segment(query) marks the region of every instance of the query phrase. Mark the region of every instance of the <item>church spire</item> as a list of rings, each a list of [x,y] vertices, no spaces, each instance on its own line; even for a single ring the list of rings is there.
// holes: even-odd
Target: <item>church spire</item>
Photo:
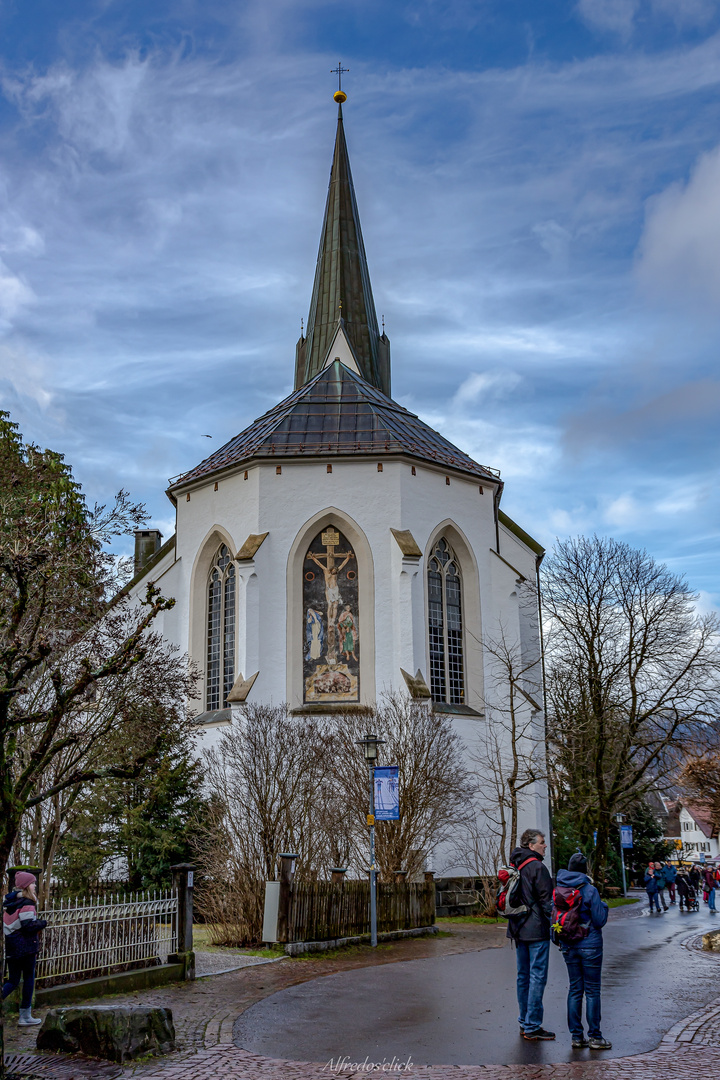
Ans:
[[[339,330],[344,333],[362,377],[390,397],[390,360],[389,341],[384,332],[379,332],[344,131],[342,109],[346,94],[340,89],[334,96],[339,106],[335,146],[306,335],[298,341],[296,352],[295,389],[301,387],[325,367]]]

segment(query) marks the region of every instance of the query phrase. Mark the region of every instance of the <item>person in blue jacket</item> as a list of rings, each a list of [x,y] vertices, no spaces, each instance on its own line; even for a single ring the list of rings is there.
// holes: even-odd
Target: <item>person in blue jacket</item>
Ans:
[[[664,875],[666,882],[670,899],[670,905],[676,905],[676,889],[677,868],[666,859],[664,867]]]
[[[654,864],[655,877],[657,882],[658,890],[658,895],[664,911],[668,911],[668,906],[665,897],[665,890],[667,882],[667,878],[665,873],[665,869],[662,863],[657,860]]]
[[[653,863],[650,863],[645,873],[644,880],[644,887],[648,896],[650,913],[653,913],[653,904],[659,914],[661,912],[658,895],[659,891],[658,884],[655,874],[655,868]]]
[[[584,855],[577,851],[570,859],[567,870],[559,870],[556,881],[558,886],[580,890],[581,898],[580,918],[587,929],[586,937],[575,945],[562,945],[562,952],[568,970],[569,986],[567,1009],[568,1025],[572,1038],[572,1049],[580,1049],[589,1046],[592,1050],[612,1049],[612,1043],[604,1038],[601,1031],[601,976],[603,953],[602,928],[608,920],[608,907],[587,875],[587,862]],[[582,1007],[584,995],[589,1039],[585,1039],[582,1018]]]

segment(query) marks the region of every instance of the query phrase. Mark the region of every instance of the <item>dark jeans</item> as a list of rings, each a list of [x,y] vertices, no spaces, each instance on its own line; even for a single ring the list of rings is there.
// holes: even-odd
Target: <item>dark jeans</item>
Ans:
[[[4,999],[18,987],[22,977],[23,985],[20,1007],[24,1009],[31,1007],[32,1003],[35,975],[36,953],[15,959],[7,959],[8,977],[2,988],[2,998]]]
[[[647,892],[649,903],[651,913],[653,909],[653,901],[658,912],[661,910],[657,892],[653,893]]]
[[[568,1025],[571,1035],[578,1038],[583,1038],[582,1008],[583,994],[585,1002],[588,1033],[590,1037],[601,1037],[601,974],[603,954],[602,944],[591,948],[563,947],[562,952],[568,969],[569,987],[567,1007]]]
[[[550,942],[546,940],[526,943],[521,941],[517,942],[517,995],[519,1010],[518,1021],[523,1031],[530,1032],[541,1028],[543,1017],[543,995],[548,975],[548,969]]]
[[[716,890],[713,889],[708,890],[709,906],[710,910],[714,911],[716,910],[715,895]]]

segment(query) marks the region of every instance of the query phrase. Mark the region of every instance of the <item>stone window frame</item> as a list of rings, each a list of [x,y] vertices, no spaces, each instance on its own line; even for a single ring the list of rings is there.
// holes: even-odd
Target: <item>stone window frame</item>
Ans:
[[[237,619],[237,574],[232,551],[223,540],[217,548],[208,572],[206,590],[205,703],[206,710],[211,711],[223,708],[235,680],[235,658]]]
[[[463,584],[463,571],[460,559],[445,534],[441,534],[435,540],[428,556],[425,576],[428,597],[427,614],[427,636],[429,656],[429,683],[433,701],[453,705],[465,705],[467,694],[466,687],[465,636],[465,606]],[[433,608],[431,576],[440,579],[441,624],[433,619]],[[448,596],[448,580],[451,576],[457,583],[456,603],[450,603]],[[453,611],[456,607],[459,624],[459,636],[453,637],[457,630],[452,627]],[[440,671],[438,667],[438,644],[441,648]],[[438,625],[442,627],[440,641],[437,634]],[[444,551],[439,550],[444,544]]]

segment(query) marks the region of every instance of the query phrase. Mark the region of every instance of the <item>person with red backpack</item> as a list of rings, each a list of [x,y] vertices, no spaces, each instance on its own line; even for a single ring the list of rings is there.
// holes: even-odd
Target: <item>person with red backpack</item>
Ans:
[[[570,859],[567,870],[559,870],[553,897],[553,932],[556,943],[560,945],[568,971],[569,987],[567,1006],[568,1025],[572,1038],[572,1049],[581,1049],[588,1046],[595,1050],[611,1049],[612,1045],[601,1033],[601,974],[603,954],[602,928],[608,919],[608,905],[601,899],[598,891],[587,874],[587,863],[584,855],[577,851]],[[583,995],[585,999],[588,1037],[586,1041],[582,1019]]]
[[[508,907],[508,936],[515,942],[517,951],[517,991],[520,1033],[523,1038],[531,1041],[555,1039],[555,1033],[543,1029],[543,995],[547,980],[550,945],[550,918],[552,907],[552,879],[548,870],[542,863],[547,846],[544,834],[536,829],[528,829],[522,834],[520,847],[513,850],[510,857],[510,869],[519,871],[518,887],[513,888]]]

